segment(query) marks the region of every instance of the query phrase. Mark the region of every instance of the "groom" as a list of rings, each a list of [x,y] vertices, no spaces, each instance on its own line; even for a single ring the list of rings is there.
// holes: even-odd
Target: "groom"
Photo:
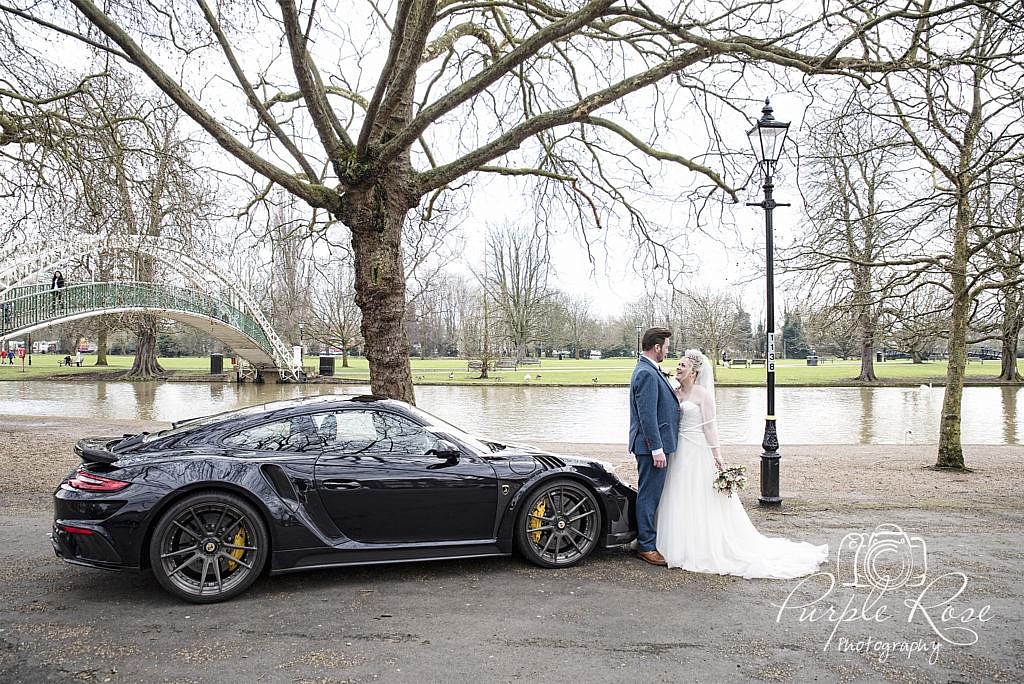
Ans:
[[[642,339],[643,351],[633,372],[630,385],[630,415],[629,448],[637,461],[639,477],[636,513],[638,532],[637,556],[648,563],[663,566],[667,563],[656,548],[655,514],[659,503],[666,475],[667,457],[675,452],[679,420],[679,403],[659,365],[667,356],[671,333],[668,329],[655,327],[647,330]]]

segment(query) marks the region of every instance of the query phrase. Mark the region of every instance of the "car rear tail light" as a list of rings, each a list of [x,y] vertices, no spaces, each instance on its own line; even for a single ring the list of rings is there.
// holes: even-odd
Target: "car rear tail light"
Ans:
[[[114,492],[122,490],[127,487],[130,483],[108,478],[84,471],[78,471],[73,478],[68,481],[68,485],[73,488],[85,491],[108,492]]]
[[[86,535],[90,535],[94,534],[94,531],[86,528],[71,526],[59,523],[55,526],[60,530],[68,533]]]

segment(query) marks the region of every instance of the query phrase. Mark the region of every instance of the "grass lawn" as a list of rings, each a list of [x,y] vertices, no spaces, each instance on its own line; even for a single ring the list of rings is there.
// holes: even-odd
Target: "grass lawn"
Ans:
[[[135,356],[126,356],[108,355],[108,367],[95,367],[96,358],[95,354],[83,354],[82,367],[73,366],[67,367],[59,365],[65,356],[58,354],[33,354],[32,359],[32,366],[25,365],[23,370],[20,358],[15,360],[15,366],[4,365],[0,367],[0,380],[44,379],[54,377],[82,375],[94,375],[98,373],[117,373],[127,371],[131,366]],[[177,375],[197,375],[209,373],[209,357],[170,357],[159,359],[161,366]],[[225,366],[230,368],[229,360],[225,359]],[[72,365],[75,358],[72,354]]]
[[[414,383],[447,384],[627,385],[635,362],[632,358],[543,360],[539,366],[523,366],[516,370],[490,371],[490,380],[477,380],[478,371],[468,371],[465,359],[415,359],[411,361]],[[63,355],[35,354],[32,366],[22,371],[21,364],[0,367],[0,380],[33,379],[124,371],[131,367],[132,357],[108,355],[109,367],[95,367],[95,355],[84,355],[82,367],[59,367]],[[777,382],[781,385],[820,385],[843,384],[855,378],[859,371],[859,363],[855,361],[826,362],[816,367],[809,367],[804,360],[782,360],[777,363]],[[916,365],[906,361],[890,361],[875,364],[876,372],[883,381],[923,383],[944,381],[946,362],[930,362]],[[720,368],[716,369],[718,385],[758,385],[764,382],[765,371],[763,366],[747,368]],[[202,375],[209,373],[209,359],[205,357],[175,357],[159,359],[161,366],[177,375]],[[335,377],[368,381],[369,373],[365,358],[349,357],[350,368],[341,368],[340,356],[336,361]],[[999,371],[998,361],[970,362],[967,368],[968,376],[974,378],[993,378]],[[306,369],[318,369],[318,357],[306,357]],[[670,358],[661,365],[667,371],[674,369],[676,361]],[[1017,363],[1024,374],[1024,358]],[[230,371],[230,360],[225,358],[225,368]]]

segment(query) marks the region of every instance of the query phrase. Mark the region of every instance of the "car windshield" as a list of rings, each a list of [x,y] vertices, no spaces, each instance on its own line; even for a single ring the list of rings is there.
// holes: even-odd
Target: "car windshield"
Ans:
[[[437,433],[446,433],[461,442],[482,453],[489,453],[500,450],[489,443],[436,416],[425,412],[415,407],[410,406],[408,410],[424,422],[431,431]]]

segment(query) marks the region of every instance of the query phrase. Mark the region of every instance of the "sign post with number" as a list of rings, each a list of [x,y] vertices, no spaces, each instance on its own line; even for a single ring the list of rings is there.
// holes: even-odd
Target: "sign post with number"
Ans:
[[[18,349],[18,356],[21,360],[22,372],[25,372],[25,350],[24,345]]]

